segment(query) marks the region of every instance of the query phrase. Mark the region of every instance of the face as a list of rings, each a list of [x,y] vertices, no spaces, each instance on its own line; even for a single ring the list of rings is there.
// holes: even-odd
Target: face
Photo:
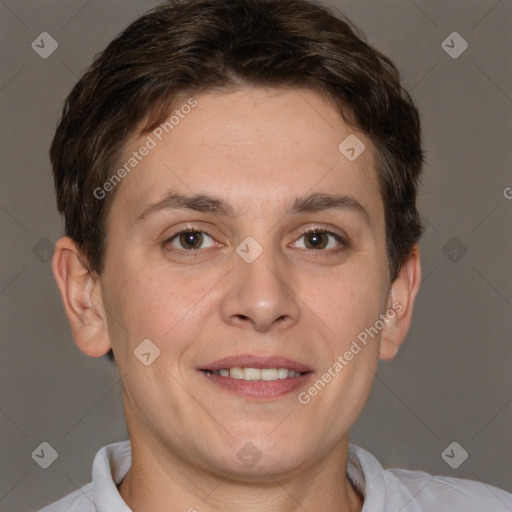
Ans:
[[[356,349],[353,343],[385,313],[391,302],[385,240],[384,213],[370,140],[343,122],[332,104],[313,91],[251,88],[195,95],[196,105],[165,133],[155,132],[128,141],[122,160],[126,161],[151,138],[156,143],[121,182],[108,217],[105,268],[100,281],[103,306],[108,315],[108,334],[123,380],[123,398],[130,435],[171,460],[192,461],[205,469],[238,474],[279,473],[310,465],[341,449],[370,392],[379,354],[381,330]],[[357,159],[348,159],[338,146],[351,134],[366,146]]]

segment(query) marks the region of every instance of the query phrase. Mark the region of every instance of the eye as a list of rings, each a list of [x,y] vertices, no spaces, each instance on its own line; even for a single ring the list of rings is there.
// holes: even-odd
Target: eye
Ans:
[[[313,250],[335,249],[337,247],[346,245],[343,240],[339,235],[323,229],[314,228],[305,232],[292,246],[304,249]]]
[[[179,232],[171,236],[165,243],[165,245],[170,245],[178,249],[189,251],[213,247],[215,243],[212,237],[206,233],[198,230],[187,229]]]

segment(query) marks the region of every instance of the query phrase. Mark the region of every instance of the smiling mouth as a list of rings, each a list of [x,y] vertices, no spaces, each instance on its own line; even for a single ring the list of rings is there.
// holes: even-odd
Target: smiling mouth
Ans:
[[[314,375],[312,371],[299,372],[296,370],[284,367],[274,368],[270,367],[262,368],[235,366],[230,368],[204,369],[200,371],[210,383],[217,387],[246,400],[266,401],[278,399],[294,392],[307,385]]]
[[[208,375],[212,375],[246,381],[275,381],[300,377],[308,372],[298,372],[292,369],[284,368],[264,368],[238,367],[232,367],[211,371],[213,370],[202,370]]]
[[[315,374],[311,367],[292,358],[280,355],[258,354],[246,353],[225,357],[198,367],[197,369],[215,389],[223,390],[247,400],[264,401],[278,399],[297,391],[308,384]]]

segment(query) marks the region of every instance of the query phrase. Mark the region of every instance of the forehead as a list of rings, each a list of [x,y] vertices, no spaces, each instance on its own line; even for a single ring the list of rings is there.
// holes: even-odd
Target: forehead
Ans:
[[[158,200],[170,190],[184,194],[206,194],[224,198],[232,207],[234,214],[255,213],[262,217],[279,213],[280,207],[289,207],[291,198],[304,196],[307,192],[338,193],[355,197],[372,216],[379,216],[382,211],[373,147],[369,139],[344,122],[333,104],[317,93],[306,89],[286,89],[244,88],[233,91],[219,91],[202,93],[176,103],[163,124],[152,131],[128,141],[121,156],[120,167],[131,160],[138,159],[119,185],[111,214],[118,210],[131,222],[150,204]],[[144,146],[151,149],[141,151]]]

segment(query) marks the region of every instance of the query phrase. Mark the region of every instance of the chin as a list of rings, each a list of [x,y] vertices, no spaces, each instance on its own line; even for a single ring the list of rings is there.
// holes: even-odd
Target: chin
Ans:
[[[259,436],[241,436],[230,443],[231,446],[220,450],[222,455],[220,461],[216,454],[209,453],[209,457],[217,460],[215,464],[221,472],[232,473],[233,478],[244,480],[246,477],[253,481],[256,476],[260,475],[262,480],[268,480],[269,475],[284,474],[295,470],[304,465],[307,457],[308,450],[300,441],[300,437],[290,435],[285,439],[278,437],[272,439],[267,434]]]

